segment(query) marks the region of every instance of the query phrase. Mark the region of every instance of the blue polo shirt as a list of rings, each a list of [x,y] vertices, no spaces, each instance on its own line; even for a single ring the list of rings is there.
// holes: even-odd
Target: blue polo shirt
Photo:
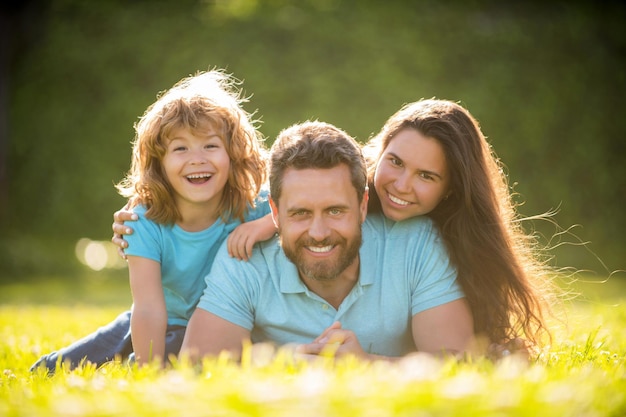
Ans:
[[[159,224],[145,217],[146,207],[138,206],[132,210],[138,215],[138,220],[126,223],[134,229],[134,233],[124,237],[130,245],[125,250],[125,254],[151,259],[160,263],[162,283],[169,325],[181,325],[186,326],[204,289],[205,283],[204,277],[208,274],[216,254],[230,232],[242,222],[236,219],[224,222],[220,218],[208,228],[197,232],[188,232],[176,225],[165,225]],[[262,217],[270,212],[267,191],[263,191],[257,198],[255,208],[249,208],[244,216],[246,221],[254,220]]]
[[[220,248],[210,273],[206,278],[206,288],[197,306],[250,331],[253,342],[273,342],[279,345],[290,343],[309,343],[335,321],[340,321],[343,328],[354,331],[364,350],[369,353],[390,356],[401,356],[416,350],[412,335],[411,322],[413,315],[430,308],[456,300],[464,296],[456,280],[456,271],[451,265],[446,251],[437,231],[429,218],[419,217],[395,223],[381,215],[370,214],[363,225],[363,243],[360,249],[360,275],[358,281],[337,310],[305,286],[300,279],[295,265],[286,258],[276,237],[256,247],[249,261],[239,261],[229,257],[225,247]]]

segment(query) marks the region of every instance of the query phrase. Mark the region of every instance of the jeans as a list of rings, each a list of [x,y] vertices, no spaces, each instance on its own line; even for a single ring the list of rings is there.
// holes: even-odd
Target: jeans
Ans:
[[[128,358],[132,360],[134,356],[131,338],[130,323],[131,311],[126,311],[118,316],[114,321],[100,328],[93,333],[77,341],[66,347],[43,356],[30,368],[31,372],[43,366],[51,373],[55,372],[58,360],[69,365],[69,369],[73,369],[79,366],[83,360],[99,366],[117,358],[123,359]],[[166,330],[165,347],[165,355],[166,359],[170,354],[178,355],[182,344],[186,327],[169,325]]]

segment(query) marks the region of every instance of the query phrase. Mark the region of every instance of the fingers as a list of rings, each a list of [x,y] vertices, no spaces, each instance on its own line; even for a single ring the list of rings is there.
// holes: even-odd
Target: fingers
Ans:
[[[491,359],[497,360],[511,355],[515,355],[522,358],[529,359],[530,357],[530,349],[526,340],[521,338],[516,338],[503,343],[493,343],[488,347],[487,354]]]
[[[112,243],[118,247],[118,248],[123,249],[128,247],[128,242],[125,240],[124,240],[122,236],[118,234],[116,234],[112,237],[111,241]]]
[[[251,253],[254,242],[251,238],[250,240],[247,235],[236,233],[236,230],[229,235],[227,242],[228,252],[230,256],[242,260],[247,261]]]
[[[114,233],[114,235],[121,235],[119,236],[121,239],[122,235],[129,235],[133,233],[133,229],[121,223],[112,223],[112,230]]]
[[[125,221],[136,221],[138,218],[137,214],[134,213],[123,209],[122,210],[116,211],[114,214],[114,222],[117,223],[122,223]]]
[[[303,355],[316,355],[333,357],[337,357],[349,354],[365,358],[366,355],[357,339],[355,334],[351,331],[342,329],[340,322],[335,322],[330,326],[317,338],[313,342],[298,346],[296,352]]]
[[[251,257],[254,244],[255,244],[254,240],[250,239],[249,238],[246,242],[245,246],[244,244],[245,256],[245,260],[247,261]]]
[[[329,339],[332,334],[333,334],[335,330],[341,330],[341,323],[338,321],[336,321],[333,323],[320,334],[313,342],[314,343],[329,343]]]

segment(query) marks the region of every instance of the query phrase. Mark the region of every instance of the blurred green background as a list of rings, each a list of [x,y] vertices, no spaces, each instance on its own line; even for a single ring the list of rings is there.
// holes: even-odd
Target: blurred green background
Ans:
[[[299,120],[318,119],[339,125],[364,143],[402,104],[431,96],[458,101],[473,113],[506,166],[525,216],[559,209],[554,218],[568,233],[554,236],[561,230],[544,221],[527,224],[543,236],[542,244],[554,247],[552,265],[589,270],[601,276],[626,268],[626,103],[626,7],[620,2],[514,2],[474,1],[221,0],[133,1],[28,0],[2,3],[2,65],[0,101],[0,283],[54,275],[79,281],[88,269],[78,260],[95,248],[88,243],[110,240],[112,213],[125,203],[113,187],[129,167],[133,124],[158,93],[198,70],[222,67],[243,81],[244,92],[252,98],[245,108],[262,119],[261,129],[269,144],[281,129]],[[100,272],[125,275],[124,267]]]

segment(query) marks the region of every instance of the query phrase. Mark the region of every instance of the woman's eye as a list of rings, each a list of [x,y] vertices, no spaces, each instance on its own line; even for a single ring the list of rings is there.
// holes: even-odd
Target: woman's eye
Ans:
[[[430,174],[426,173],[421,173],[419,174],[421,178],[428,180],[432,180],[433,178]]]
[[[402,162],[398,159],[393,157],[390,159],[391,164],[397,166],[402,166]]]

